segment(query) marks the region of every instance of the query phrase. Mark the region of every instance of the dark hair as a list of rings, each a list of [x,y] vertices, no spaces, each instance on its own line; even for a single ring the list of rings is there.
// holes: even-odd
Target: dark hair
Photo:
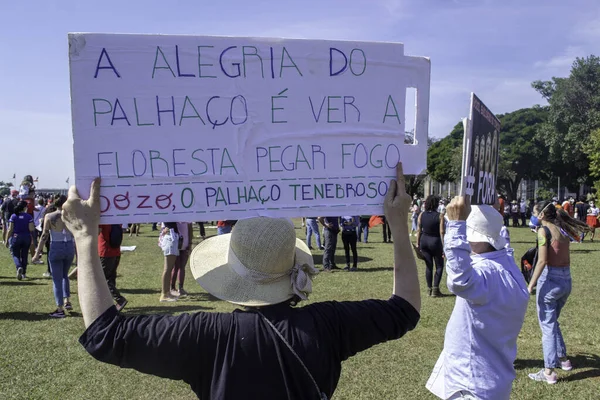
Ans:
[[[61,208],[66,201],[67,200],[67,196],[63,195],[61,195],[55,200],[54,204],[57,208]]]
[[[14,210],[14,214],[18,214],[22,213],[26,210],[27,206],[27,202],[23,201],[19,201],[17,205],[15,206]]]
[[[57,211],[57,208],[55,204],[54,203],[50,203],[46,208],[44,215]]]
[[[42,206],[46,203],[45,202],[43,198],[39,198],[38,201],[38,205]]]
[[[581,237],[583,233],[591,231],[591,228],[585,223],[571,217],[566,211],[556,208],[552,201],[541,201],[543,202],[538,202],[534,208],[538,214],[544,213],[543,214],[542,220],[553,224],[561,229],[571,237],[574,238]]]
[[[30,175],[26,175],[23,179],[21,185],[28,183],[28,184],[33,185],[33,177]]]
[[[436,211],[440,201],[439,197],[435,195],[430,195],[426,198],[425,203],[425,211]]]

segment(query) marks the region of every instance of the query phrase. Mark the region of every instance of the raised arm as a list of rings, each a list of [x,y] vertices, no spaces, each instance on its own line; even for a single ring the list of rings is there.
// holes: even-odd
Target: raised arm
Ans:
[[[89,199],[84,201],[79,196],[75,185],[70,188],[68,200],[63,207],[62,217],[68,229],[72,232],[76,242],[78,261],[78,286],[79,300],[84,320],[85,326],[88,327],[114,304],[100,263],[98,252],[98,229],[100,217],[100,202],[99,198],[100,186],[100,178],[93,180]]]
[[[453,199],[446,209],[446,214],[448,218],[448,225],[445,236],[445,241],[444,250],[447,261],[446,267],[447,273],[447,286],[452,293],[467,300],[481,304],[486,302],[488,297],[488,288],[486,278],[480,271],[476,270],[472,267],[471,248],[469,243],[466,238],[466,220],[471,211],[470,198],[460,196]]]
[[[50,216],[46,215],[44,217],[43,231],[37,247],[36,252],[33,259],[35,261],[39,260],[40,257],[43,249],[49,236],[50,222],[48,217]]]
[[[394,238],[394,279],[393,294],[397,296],[401,297],[413,306],[417,312],[420,312],[421,303],[420,292],[416,262],[410,240],[407,222],[408,212],[412,199],[406,192],[405,187],[405,181],[401,162],[396,167],[396,180],[391,181],[384,203],[384,212]]]

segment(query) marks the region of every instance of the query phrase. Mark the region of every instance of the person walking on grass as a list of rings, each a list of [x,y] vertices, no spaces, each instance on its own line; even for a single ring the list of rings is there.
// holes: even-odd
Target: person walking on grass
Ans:
[[[342,361],[379,343],[400,338],[415,327],[420,317],[420,292],[416,266],[406,222],[411,199],[404,190],[404,177],[399,164],[396,180],[391,181],[384,203],[384,209],[394,236],[394,271],[392,295],[388,300],[373,300],[334,302],[315,302],[303,307],[293,307],[299,302],[307,299],[312,291],[312,278],[317,272],[310,251],[302,240],[296,238],[294,227],[288,219],[259,217],[240,220],[231,234],[215,236],[200,243],[192,253],[192,272],[202,287],[214,296],[244,308],[231,313],[198,312],[178,315],[123,315],[115,310],[97,255],[97,228],[100,216],[99,178],[93,182],[89,200],[81,201],[74,186],[70,191],[70,200],[65,208],[68,225],[75,233],[79,255],[79,297],[86,329],[79,341],[92,356],[100,361],[171,379],[185,381],[200,399],[328,399],[333,395],[339,381]]]
[[[62,207],[68,198],[63,195],[54,201],[56,211],[45,215],[44,220],[44,228],[34,256],[34,260],[39,260],[47,240],[50,239],[50,246],[48,256],[52,278],[54,295],[57,309],[49,315],[55,318],[64,318],[65,314],[64,310],[70,311],[73,309],[70,299],[70,284],[68,274],[75,256],[75,245],[73,236],[65,224],[62,218]]]
[[[14,213],[9,217],[8,222],[7,239],[4,245],[9,248],[15,264],[17,277],[18,280],[26,279],[28,260],[28,254],[32,239],[32,234],[35,229],[32,216],[26,212],[27,203],[24,201],[19,201],[14,208]]]
[[[179,254],[175,260],[171,274],[170,289],[171,294],[180,297],[186,296],[189,294],[184,290],[185,274],[185,270],[191,251],[193,244],[193,224],[184,222],[176,222],[177,230],[181,238],[180,243]]]
[[[338,235],[340,231],[339,217],[319,217],[318,220],[324,227],[324,248],[325,246],[323,257],[323,270],[329,272],[339,268],[335,265],[335,253],[337,245]]]
[[[100,262],[110,291],[113,299],[116,303],[116,307],[118,311],[122,310],[129,301],[123,296],[122,296],[116,285],[117,271],[120,263],[121,253],[120,247],[122,243],[123,235],[123,230],[122,226],[118,224],[110,225],[99,225],[98,246],[98,251],[100,258]]]
[[[517,354],[517,339],[524,321],[529,296],[526,283],[510,252],[505,248],[506,243],[500,232],[503,225],[503,218],[494,207],[486,205],[471,207],[469,198],[457,197],[447,206],[448,227],[445,236],[445,254],[447,259],[448,289],[457,296],[454,308],[446,329],[443,350],[426,385],[433,394],[442,399],[481,399],[508,400],[516,373],[513,365]]]
[[[164,258],[164,267],[162,275],[161,288],[161,295],[159,299],[160,302],[172,302],[177,301],[178,296],[171,291],[171,282],[173,270],[178,257],[180,254],[180,249],[183,244],[183,237],[181,236],[176,222],[169,222],[163,224],[158,242],[159,246],[163,250]]]
[[[358,239],[357,232],[359,217],[357,216],[344,216],[340,218],[340,225],[342,228],[342,241],[344,246],[346,265],[344,270],[353,272],[357,271],[358,258],[357,249],[357,243]],[[352,252],[353,261],[352,268],[350,265],[350,248]]]
[[[412,236],[414,232],[415,236],[416,236],[418,228],[418,219],[421,212],[421,209],[416,200],[413,200],[413,203],[411,207],[411,229],[410,236]]]
[[[358,242],[362,241],[364,243],[368,243],[369,225],[370,220],[371,216],[369,215],[361,215],[359,221],[360,223],[358,231]]]
[[[545,227],[538,230],[538,257],[533,274],[528,287],[530,294],[536,287],[536,300],[538,319],[542,334],[542,345],[544,361],[544,368],[536,373],[528,374],[531,379],[552,384],[558,382],[557,367],[569,372],[573,367],[567,355],[567,351],[558,318],[571,292],[572,284],[570,266],[570,243],[573,239],[577,240],[590,229],[587,225],[580,221],[570,217],[568,213],[561,209],[557,209],[552,202],[546,201],[537,204],[534,208],[531,220],[532,224],[537,227]]]
[[[596,228],[599,228],[600,226],[598,217],[600,213],[600,211],[595,205],[594,201],[590,201],[587,210],[586,223],[590,229],[591,233],[591,242],[594,242],[595,232]]]
[[[439,286],[441,281],[444,266],[443,255],[443,238],[445,230],[444,217],[436,210],[440,201],[438,197],[434,195],[429,195],[425,201],[425,211],[420,214],[417,221],[416,245],[420,250],[425,259],[426,267],[426,279],[429,296],[438,297],[442,296]],[[433,271],[435,261],[435,278]]]
[[[321,250],[325,250],[321,242],[321,235],[319,231],[319,227],[317,217],[306,217],[306,242],[309,249],[313,250],[311,240],[314,233],[317,248]]]

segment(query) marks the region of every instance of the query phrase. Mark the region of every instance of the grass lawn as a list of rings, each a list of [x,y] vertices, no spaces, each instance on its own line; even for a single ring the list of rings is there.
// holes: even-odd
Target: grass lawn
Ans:
[[[49,319],[48,313],[54,310],[51,280],[41,278],[46,266],[29,265],[28,281],[16,281],[14,266],[7,250],[0,248],[0,399],[191,399],[195,397],[187,385],[100,363],[91,358],[77,342],[84,327],[78,304],[76,282],[72,284],[74,312],[62,320]],[[531,299],[525,323],[518,341],[517,376],[513,386],[512,399],[600,399],[600,314],[596,294],[600,293],[600,243],[572,244],[573,290],[561,317],[561,324],[574,370],[570,372],[559,371],[559,382],[555,385],[533,382],[526,375],[542,368],[541,335],[535,313],[535,302]],[[363,352],[345,362],[334,399],[435,399],[424,387],[442,348],[445,327],[455,302],[454,297],[428,298],[425,291],[424,263],[418,260],[423,297],[421,322],[415,330],[400,340],[380,345]],[[232,311],[233,305],[210,298],[192,278],[189,268],[185,288],[191,293],[187,299],[172,303],[158,303],[163,257],[156,240],[157,234],[144,224],[140,238],[124,238],[124,245],[137,245],[136,251],[123,254],[117,284],[130,303],[123,311],[127,314],[150,313],[176,313],[199,311]],[[390,297],[392,285],[392,245],[382,243],[381,228],[371,230],[368,244],[359,243],[360,271],[356,273],[339,272],[318,275],[310,301],[339,300],[355,300]],[[533,242],[535,236],[526,228],[511,228],[512,243],[519,258]],[[337,265],[344,266],[343,249],[337,248]],[[304,231],[296,220],[297,236],[304,239]],[[314,255],[317,265],[321,262],[323,252],[316,250]],[[208,224],[207,235],[217,234]]]

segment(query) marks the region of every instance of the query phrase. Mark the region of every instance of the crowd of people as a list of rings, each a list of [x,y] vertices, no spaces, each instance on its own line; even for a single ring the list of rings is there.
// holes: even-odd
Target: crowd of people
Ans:
[[[217,235],[208,239],[202,222],[198,224],[202,241],[194,248],[193,223],[168,222],[152,227],[158,231],[158,245],[164,254],[160,302],[170,302],[188,294],[184,288],[186,266],[189,261],[193,275],[206,291],[219,298],[246,307],[244,312],[229,314],[199,313],[174,317],[165,315],[129,316],[119,313],[129,301],[117,289],[116,278],[121,254],[124,226],[99,224],[99,181],[94,182],[89,200],[81,200],[73,187],[68,196],[37,196],[31,177],[26,175],[19,190],[2,200],[3,241],[12,253],[18,280],[27,279],[28,258],[37,264],[46,252],[56,308],[49,316],[62,319],[71,308],[69,272],[78,250],[76,275],[79,283],[80,305],[87,329],[80,341],[93,356],[102,361],[136,368],[143,372],[185,380],[199,396],[209,398],[232,398],[250,389],[227,384],[239,376],[233,366],[260,360],[260,371],[277,371],[283,380],[265,386],[262,374],[252,374],[252,389],[266,398],[287,398],[284,393],[295,393],[294,398],[312,398],[310,387],[323,398],[330,398],[337,384],[341,362],[357,352],[381,342],[399,338],[416,326],[420,316],[420,295],[415,258],[410,236],[416,235],[416,255],[426,263],[425,276],[429,297],[443,297],[440,287],[443,272],[446,267],[448,291],[456,295],[456,304],[447,326],[443,350],[426,387],[440,399],[508,399],[515,376],[516,340],[523,324],[530,295],[535,292],[538,321],[541,328],[544,368],[528,377],[551,384],[558,382],[557,370],[573,369],[558,320],[571,292],[570,243],[583,241],[589,231],[593,240],[599,212],[593,201],[568,199],[561,204],[554,199],[523,206],[524,201],[513,201],[508,207],[514,226],[528,226],[537,233],[537,257],[527,281],[516,265],[507,228],[505,199],[500,195],[495,206],[470,206],[468,199],[458,197],[449,202],[434,195],[410,198],[404,190],[401,166],[396,180],[391,183],[383,216],[306,217],[302,223],[306,230],[306,242],[298,239],[290,220],[269,218],[217,221]],[[312,278],[318,273],[312,255],[314,235],[316,248],[323,250],[323,272],[341,268],[334,263],[339,233],[343,244],[347,271],[358,270],[358,242],[369,243],[369,229],[383,224],[383,242],[393,244],[394,262],[393,296],[387,301],[373,300],[337,303],[316,303],[300,308],[293,307],[312,293]],[[166,371],[165,357],[179,361],[179,367]],[[139,234],[140,225],[129,225],[130,234]],[[196,354],[205,360],[201,366],[191,361]],[[138,350],[124,352],[124,341]],[[229,358],[241,345],[240,356]],[[282,352],[279,343],[291,350]]]

